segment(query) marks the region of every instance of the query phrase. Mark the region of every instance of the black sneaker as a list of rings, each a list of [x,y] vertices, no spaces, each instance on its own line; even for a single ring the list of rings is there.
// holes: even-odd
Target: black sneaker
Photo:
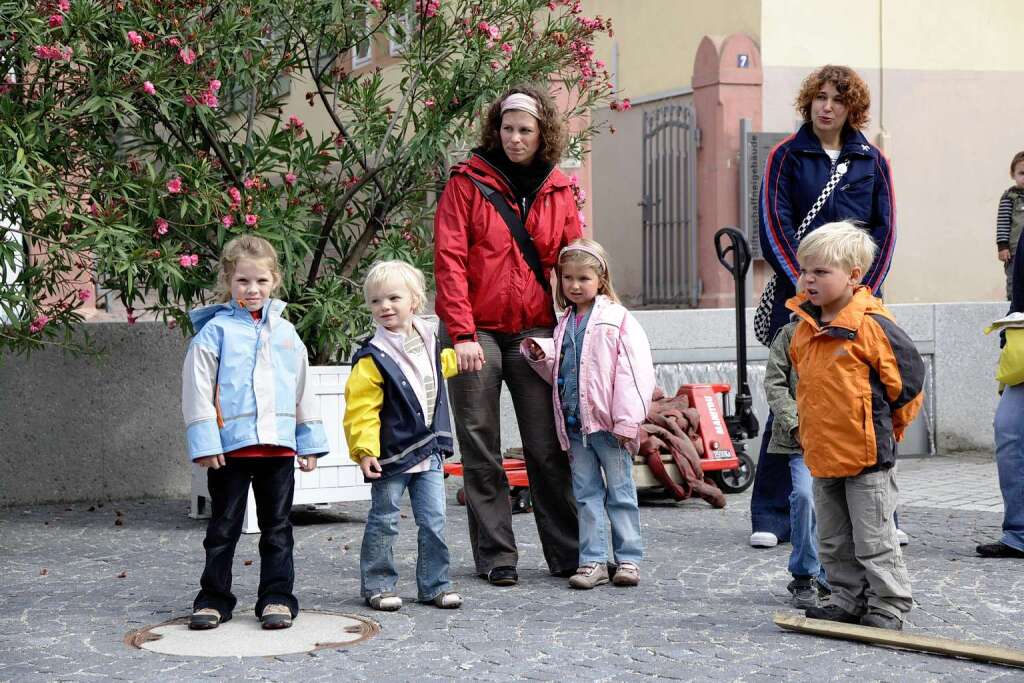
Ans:
[[[856,624],[861,623],[860,617],[843,609],[836,605],[831,604],[827,604],[819,607],[811,607],[806,610],[805,615],[808,618],[832,621],[843,623]]]
[[[518,575],[515,566],[499,566],[491,569],[487,576],[487,579],[491,585],[504,587],[516,585],[518,582]]]
[[[860,619],[860,624],[866,626],[898,631],[903,629],[903,623],[900,618],[878,610],[871,610]]]
[[[787,585],[787,589],[792,595],[792,605],[797,608],[805,610],[809,608],[818,606],[818,596],[814,583],[810,577],[796,577]]]
[[[815,579],[815,584],[819,599],[824,600],[831,596],[832,592],[831,588],[819,579]]]
[[[995,543],[978,545],[975,550],[979,556],[989,558],[1024,558],[1024,552],[1000,542]]]

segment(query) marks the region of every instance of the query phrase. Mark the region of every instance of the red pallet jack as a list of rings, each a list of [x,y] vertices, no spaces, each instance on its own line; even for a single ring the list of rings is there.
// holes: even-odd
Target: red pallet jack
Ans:
[[[746,450],[746,440],[757,436],[760,426],[753,409],[746,368],[745,279],[751,264],[749,245],[741,232],[729,226],[717,231],[714,237],[718,260],[734,278],[737,352],[737,390],[733,402],[733,410],[729,412],[727,397],[732,390],[730,384],[687,384],[680,387],[678,392],[686,395],[690,406],[698,411],[700,418],[700,435],[703,445],[700,461],[701,468],[724,493],[740,493],[753,484],[754,462]],[[532,507],[527,474],[520,449],[514,449],[519,457],[504,457],[502,462],[509,484],[513,513],[530,511]],[[652,474],[649,465],[635,462],[633,469],[634,480],[639,489],[663,489],[663,484]],[[463,476],[462,463],[451,463],[444,466],[445,475]],[[664,466],[667,474],[678,483],[683,478],[674,463],[666,462]],[[460,488],[457,494],[458,504],[465,505],[465,491]]]

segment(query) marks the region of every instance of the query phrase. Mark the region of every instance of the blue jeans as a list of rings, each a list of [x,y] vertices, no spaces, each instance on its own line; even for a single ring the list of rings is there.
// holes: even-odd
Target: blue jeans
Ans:
[[[994,423],[998,477],[1004,505],[1004,513],[1002,543],[1018,550],[1024,550],[1024,385],[1006,387],[997,407]]]
[[[787,456],[792,484],[792,491],[789,497],[792,551],[790,555],[788,569],[793,576],[810,577],[818,577],[820,581],[827,585],[823,568],[820,562],[817,547],[817,535],[813,493],[813,479],[800,454],[793,454],[786,456],[770,453],[767,457],[781,459]]]
[[[585,447],[579,431],[570,431],[570,461],[573,488],[579,517],[579,564],[608,562],[608,548],[606,514],[612,530],[612,543],[615,561],[619,563],[627,561],[638,564],[643,555],[637,494],[632,477],[632,456],[609,432],[602,431],[587,435]]]
[[[773,415],[770,413],[762,432],[763,436],[756,468],[752,494],[750,503],[752,532],[772,532],[780,543],[790,540],[791,535],[789,502],[792,486],[792,477],[785,459],[767,454],[773,423]]]
[[[371,483],[371,505],[362,541],[360,554],[361,594],[365,599],[379,593],[395,591],[398,577],[393,555],[393,545],[398,533],[400,514],[400,502],[404,491],[408,489],[415,521],[418,528],[418,551],[416,569],[418,600],[428,602],[452,587],[448,577],[449,565],[449,552],[445,540],[445,491],[440,457],[432,456],[431,470],[422,472],[396,475]]]

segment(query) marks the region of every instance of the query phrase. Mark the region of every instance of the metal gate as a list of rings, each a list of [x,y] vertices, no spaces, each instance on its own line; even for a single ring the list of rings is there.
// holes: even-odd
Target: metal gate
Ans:
[[[690,105],[667,105],[643,114],[642,190],[644,196],[639,204],[642,208],[643,304],[682,305],[696,307],[698,302],[697,243],[696,158],[698,143],[695,109]]]

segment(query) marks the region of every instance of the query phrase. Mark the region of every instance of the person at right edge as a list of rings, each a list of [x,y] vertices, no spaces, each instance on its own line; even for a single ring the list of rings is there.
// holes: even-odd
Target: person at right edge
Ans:
[[[996,411],[994,421],[995,455],[999,483],[1004,506],[1004,515],[1001,538],[997,541],[977,545],[976,552],[980,557],[1024,559],[1024,383],[1004,387]],[[1011,299],[1010,312],[1024,312],[1024,258],[1012,258]],[[1014,253],[1019,254],[1024,243],[1024,232],[1019,236]]]
[[[891,263],[896,238],[893,182],[888,160],[861,132],[869,121],[870,95],[867,84],[850,67],[827,65],[812,72],[804,79],[794,104],[804,122],[797,132],[784,140],[768,154],[760,192],[759,233],[763,256],[778,278],[767,339],[771,340],[790,319],[784,302],[794,295],[799,272],[796,257],[798,228],[813,207],[834,172],[844,163],[846,170],[806,228],[805,237],[825,223],[850,219],[862,225],[877,246],[877,256],[864,273],[863,283],[878,297]],[[791,474],[786,459],[766,457],[769,439],[764,437],[756,469],[751,501],[752,547],[772,547],[791,538],[790,516]],[[770,414],[762,433],[771,435],[773,419]],[[901,531],[901,545],[908,541]]]

